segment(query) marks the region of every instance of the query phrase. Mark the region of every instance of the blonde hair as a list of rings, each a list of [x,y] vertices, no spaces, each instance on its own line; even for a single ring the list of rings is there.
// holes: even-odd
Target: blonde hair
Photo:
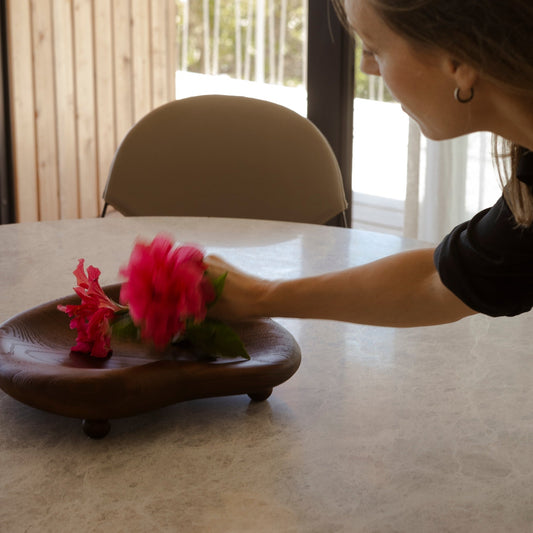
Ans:
[[[530,42],[533,31],[533,2],[529,0],[367,0],[386,24],[395,32],[419,46],[443,49],[459,60],[472,65],[486,78],[515,94],[530,100],[533,106],[533,47]],[[516,172],[521,151],[520,147],[511,141],[493,136],[493,156],[499,172],[504,196],[519,226],[530,226],[533,222],[533,196],[531,188],[517,179]],[[349,27],[342,0],[332,0],[341,21]]]

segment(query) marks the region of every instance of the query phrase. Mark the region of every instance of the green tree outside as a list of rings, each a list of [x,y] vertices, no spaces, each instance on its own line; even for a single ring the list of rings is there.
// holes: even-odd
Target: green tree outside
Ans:
[[[207,74],[225,74],[234,78],[256,80],[255,62],[258,51],[255,40],[257,0],[176,0],[177,49],[178,69]],[[303,0],[264,0],[265,9],[261,19],[264,26],[264,50],[263,55],[264,81],[292,87],[304,85],[305,67],[305,52],[304,45],[307,28]],[[394,101],[385,87],[379,85],[379,79],[370,77],[356,68],[356,97]],[[361,57],[361,45],[356,47],[356,62],[358,67]],[[207,5],[208,13],[203,12]]]

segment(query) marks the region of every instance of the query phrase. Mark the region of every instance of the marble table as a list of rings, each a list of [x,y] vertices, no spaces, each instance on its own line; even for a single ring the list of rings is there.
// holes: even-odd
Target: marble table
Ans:
[[[531,313],[513,319],[473,316],[451,325],[408,329],[381,328],[316,320],[275,319],[295,336],[302,350],[302,365],[293,377],[278,387],[266,402],[253,402],[245,395],[189,401],[114,422],[106,440],[90,440],[79,429],[79,421],[30,408],[0,391],[0,532],[184,532],[188,533],[473,532],[533,532],[533,357],[531,351]],[[0,323],[29,308],[70,293],[77,259],[82,257],[102,270],[102,283],[116,283],[118,268],[128,259],[135,236],[150,238],[162,230],[171,233],[179,242],[192,242],[262,276],[289,277],[318,273],[365,262],[423,244],[386,235],[337,228],[277,222],[202,218],[116,218],[0,225]]]

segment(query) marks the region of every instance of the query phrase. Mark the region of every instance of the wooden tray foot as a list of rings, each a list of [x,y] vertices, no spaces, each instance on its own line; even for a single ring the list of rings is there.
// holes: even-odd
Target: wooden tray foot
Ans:
[[[105,437],[109,432],[111,426],[109,420],[90,420],[84,419],[82,422],[82,428],[85,434],[89,437],[93,439],[100,439]]]
[[[252,401],[256,401],[258,402],[266,400],[272,393],[273,389],[271,388],[267,388],[259,391],[249,392],[248,395]]]

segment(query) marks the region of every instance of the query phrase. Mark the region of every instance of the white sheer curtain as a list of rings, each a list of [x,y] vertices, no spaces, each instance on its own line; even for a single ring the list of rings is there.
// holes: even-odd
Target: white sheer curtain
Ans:
[[[433,141],[422,138],[415,123],[411,122],[409,128],[409,141],[407,179],[404,218],[404,235],[432,243],[437,243],[456,225],[470,218],[477,212],[492,205],[501,194],[497,174],[491,159],[491,139],[488,133],[477,133],[447,141]]]

